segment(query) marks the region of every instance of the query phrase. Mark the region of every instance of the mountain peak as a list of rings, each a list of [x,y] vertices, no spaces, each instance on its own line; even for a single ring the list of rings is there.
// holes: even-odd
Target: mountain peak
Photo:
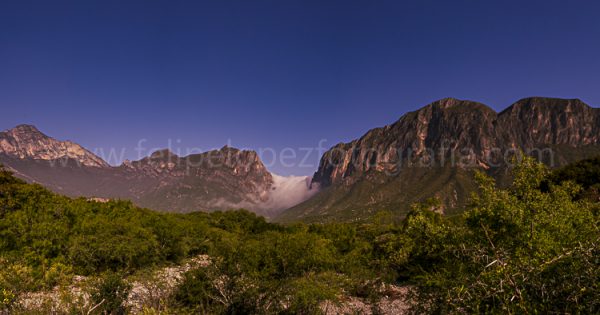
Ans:
[[[6,130],[4,133],[10,134],[14,137],[34,139],[46,138],[50,138],[48,136],[41,132],[38,128],[33,125],[27,124],[21,124],[19,125],[18,125],[13,128]]]
[[[24,132],[34,132],[41,133],[37,127],[33,125],[27,124],[20,124],[9,130],[12,130]]]
[[[34,125],[22,124],[0,133],[0,152],[19,159],[48,160],[55,160],[67,158],[74,160],[83,165],[97,167],[108,167],[109,165],[102,159],[77,144],[70,141],[59,141],[48,136],[38,130]]]
[[[162,149],[160,150],[154,151],[150,156],[151,159],[159,159],[174,158],[178,158],[178,156],[168,149]]]
[[[452,109],[473,110],[480,110],[496,112],[485,104],[469,100],[463,100],[455,98],[447,97],[449,98],[444,98],[436,101],[422,108],[422,109],[426,109],[430,107],[437,109]]]
[[[504,114],[512,112],[531,111],[548,111],[557,110],[570,112],[573,111],[583,111],[594,110],[591,106],[579,99],[571,99],[555,98],[534,96],[521,99],[514,103],[499,114]]]
[[[584,103],[581,99],[577,98],[571,98],[573,99],[565,98],[548,97],[538,96],[529,96],[531,97],[526,97],[519,100],[515,103],[537,102],[554,103],[577,103],[588,105]]]
[[[237,149],[239,148],[232,147],[226,144],[224,146],[217,150],[214,150],[220,153],[229,154],[240,154],[238,153],[243,152],[246,150]]]
[[[455,106],[461,103],[466,102],[464,101],[456,98],[448,97],[436,101],[432,103],[438,106],[446,108]]]

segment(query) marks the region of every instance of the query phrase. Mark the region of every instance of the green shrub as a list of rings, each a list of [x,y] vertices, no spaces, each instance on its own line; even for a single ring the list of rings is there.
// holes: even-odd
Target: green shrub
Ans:
[[[124,280],[124,275],[120,273],[107,272],[92,282],[90,290],[90,300],[93,305],[99,305],[95,310],[103,314],[111,314],[118,315],[127,313],[127,307],[124,306],[132,286]]]
[[[0,287],[0,312],[8,310],[11,308],[16,299],[16,295],[10,290],[5,288]]]
[[[574,201],[579,189],[570,183],[551,185],[546,192],[538,188],[548,172],[542,165],[526,158],[514,171],[515,178],[512,186],[505,190],[497,188],[492,179],[479,174],[480,193],[474,197],[472,206],[464,215],[464,223],[455,223],[422,217],[416,222],[408,222],[407,233],[423,248],[416,251],[420,254],[409,260],[406,264],[420,267],[424,272],[414,275],[419,287],[420,312],[451,313],[599,313],[600,309],[599,281],[600,275],[598,217],[594,216],[591,205],[586,201]]]

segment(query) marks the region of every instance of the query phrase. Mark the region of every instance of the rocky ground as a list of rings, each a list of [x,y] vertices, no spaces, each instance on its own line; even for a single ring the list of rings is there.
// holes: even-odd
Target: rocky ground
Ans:
[[[387,286],[385,290],[386,294],[378,302],[374,303],[367,300],[354,297],[350,297],[342,298],[339,303],[326,302],[320,307],[326,315],[349,314],[362,314],[367,315],[378,314],[395,315],[408,314],[410,303],[406,300],[409,292],[409,287]]]
[[[189,260],[181,265],[166,267],[154,272],[150,275],[140,276],[134,276],[129,280],[132,287],[127,300],[126,305],[132,314],[141,314],[148,309],[152,309],[160,313],[164,307],[164,301],[166,301],[183,278],[184,273],[192,269],[206,267],[210,262],[210,258],[205,255],[200,255]],[[56,287],[52,290],[25,294],[18,300],[16,309],[20,312],[27,314],[33,313],[54,314],[69,313],[90,314],[97,307],[90,302],[89,295],[85,289],[88,282],[85,277],[75,276],[71,285],[64,287]],[[322,303],[321,308],[326,315],[346,314],[387,314],[391,315],[406,314],[410,305],[406,299],[409,288],[389,285],[383,288],[384,296],[377,302],[355,297],[342,297],[336,303],[329,301]]]
[[[132,287],[125,305],[135,314],[141,313],[144,308],[153,308],[159,310],[161,309],[161,302],[168,298],[182,278],[184,273],[194,268],[200,268],[208,265],[210,261],[208,256],[204,255],[200,255],[189,260],[182,265],[166,267],[155,272],[151,275],[147,277],[135,277],[129,281]],[[78,310],[78,313],[86,314],[91,313],[96,305],[91,305],[89,295],[85,289],[87,282],[85,277],[75,276],[71,285],[67,287],[56,287],[50,291],[35,292],[23,295],[18,301],[16,309],[25,313],[33,312],[54,313],[68,313],[74,310]]]

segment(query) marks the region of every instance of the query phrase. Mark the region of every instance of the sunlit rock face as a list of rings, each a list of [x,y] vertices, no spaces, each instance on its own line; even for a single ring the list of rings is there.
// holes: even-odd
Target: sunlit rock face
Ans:
[[[22,159],[29,158],[39,160],[56,160],[66,158],[72,159],[86,166],[99,167],[110,167],[107,163],[92,153],[86,150],[79,145],[70,141],[59,141],[49,137],[39,131],[36,127],[29,125],[20,125],[14,128],[0,133],[0,152],[9,155]]]

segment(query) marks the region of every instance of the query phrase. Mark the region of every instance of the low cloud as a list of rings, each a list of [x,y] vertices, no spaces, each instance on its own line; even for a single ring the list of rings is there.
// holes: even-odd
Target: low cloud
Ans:
[[[311,177],[307,176],[281,176],[276,174],[272,174],[274,185],[270,193],[269,200],[262,206],[266,209],[274,211],[280,211],[294,206],[308,199],[318,192],[318,188],[314,185],[311,189]]]
[[[206,207],[208,209],[219,209],[223,210],[232,209],[246,209],[268,218],[272,218],[276,216],[284,210],[292,207],[308,199],[319,191],[318,185],[313,183],[311,188],[311,176],[282,176],[271,173],[273,180],[273,184],[272,189],[268,192],[269,196],[267,201],[263,202],[256,200],[253,195],[246,196],[248,200],[237,203],[233,203],[223,198],[220,198],[208,201]]]

